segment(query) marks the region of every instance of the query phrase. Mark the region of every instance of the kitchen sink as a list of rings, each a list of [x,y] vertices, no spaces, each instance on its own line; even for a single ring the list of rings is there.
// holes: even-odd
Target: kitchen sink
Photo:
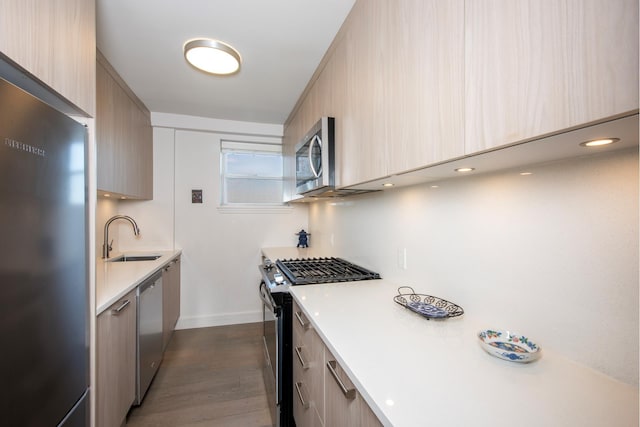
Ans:
[[[157,259],[161,257],[161,255],[122,255],[115,258],[108,260],[108,262],[124,262],[145,261],[152,261]]]

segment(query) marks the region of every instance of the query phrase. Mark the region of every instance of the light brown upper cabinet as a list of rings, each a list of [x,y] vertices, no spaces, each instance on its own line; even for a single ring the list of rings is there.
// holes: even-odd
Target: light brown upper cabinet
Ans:
[[[97,158],[97,189],[135,199],[153,199],[153,153],[152,130],[149,111],[124,82],[102,55],[98,51],[97,74],[97,105],[96,128]]]
[[[607,118],[638,109],[638,0],[468,0],[465,7],[465,36],[466,124],[465,153],[472,153],[551,133]]]
[[[408,170],[463,154],[464,62],[464,0],[407,0],[395,1],[377,0],[357,2],[351,14],[347,33],[342,42],[343,48],[336,49],[336,59],[347,66],[337,73],[346,83],[340,103],[344,105],[340,152],[343,162],[341,169],[342,185],[349,185]]]
[[[341,188],[462,155],[464,146],[463,123],[464,93],[464,0],[401,0],[397,1],[369,0],[356,3],[294,112],[285,126],[285,145],[294,143],[323,115],[336,117],[337,182]]]
[[[293,146],[322,115],[336,117],[336,179],[338,187],[346,187],[425,167],[464,156],[625,115],[638,110],[638,0],[358,0],[285,124],[285,149],[288,192],[292,192]]]
[[[13,61],[65,98],[89,116],[95,116],[95,95],[96,69],[95,4],[94,0],[60,0],[56,1],[18,0],[3,0],[0,4],[0,51]]]

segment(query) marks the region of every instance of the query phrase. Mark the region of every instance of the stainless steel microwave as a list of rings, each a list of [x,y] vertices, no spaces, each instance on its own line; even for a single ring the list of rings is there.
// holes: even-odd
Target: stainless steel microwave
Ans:
[[[335,133],[334,118],[330,117],[324,117],[320,119],[295,147],[296,157],[296,193],[305,196],[313,196],[333,190],[335,185],[335,156],[334,137]]]

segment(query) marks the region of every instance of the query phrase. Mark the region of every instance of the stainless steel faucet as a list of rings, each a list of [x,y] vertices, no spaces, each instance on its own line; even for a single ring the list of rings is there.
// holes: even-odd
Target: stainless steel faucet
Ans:
[[[134,219],[129,216],[123,215],[117,215],[110,218],[106,223],[104,229],[104,240],[102,258],[104,259],[109,258],[109,254],[112,249],[113,239],[110,243],[108,234],[109,226],[112,222],[119,219],[123,219],[128,221],[132,224],[133,228],[134,235],[137,236],[140,234],[140,230],[137,224]]]

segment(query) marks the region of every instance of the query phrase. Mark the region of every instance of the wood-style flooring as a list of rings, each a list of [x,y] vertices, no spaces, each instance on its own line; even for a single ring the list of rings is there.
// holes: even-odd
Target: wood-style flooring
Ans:
[[[263,358],[262,323],[236,325],[175,331],[165,352],[162,364],[141,406],[132,408],[127,419],[127,427],[180,427],[185,426],[263,427],[272,426],[262,374]]]

